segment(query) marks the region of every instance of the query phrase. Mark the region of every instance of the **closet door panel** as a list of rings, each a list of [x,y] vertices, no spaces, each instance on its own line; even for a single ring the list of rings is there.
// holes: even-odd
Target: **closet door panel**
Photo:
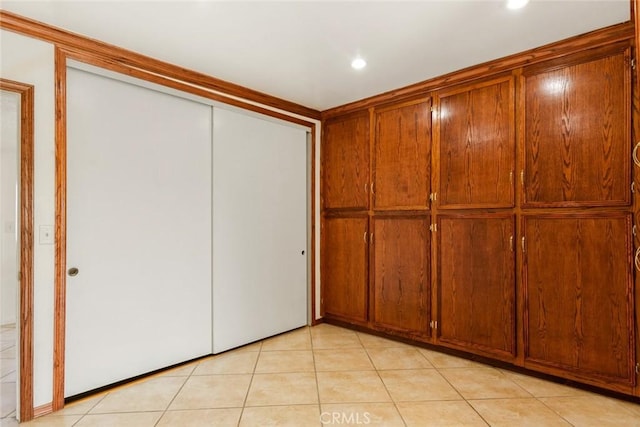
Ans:
[[[635,382],[633,318],[634,306],[631,263],[631,214],[621,213],[606,214],[527,215],[524,220],[524,231],[526,239],[524,273],[525,295],[525,341],[526,361],[610,382],[630,384]]]
[[[456,215],[440,215],[438,221],[439,247],[438,260],[439,282],[439,310],[438,341],[504,359],[512,359],[515,354],[515,292],[514,219],[512,214],[460,214]]]
[[[215,107],[214,112],[213,135],[213,350],[217,353],[306,325],[308,321],[307,239],[307,134],[305,130],[239,111],[233,111]]]
[[[440,168],[439,179],[440,185],[439,208],[513,207],[513,175],[515,166],[514,103],[514,85],[512,76],[493,82],[480,84],[473,88],[439,96],[440,101],[439,152]]]
[[[65,396],[71,396],[208,354],[211,350],[211,107],[175,96],[87,72],[69,68],[67,72],[67,268],[78,268],[78,275],[68,275],[66,283]]]
[[[430,303],[431,288],[430,283],[430,217],[376,217],[373,223],[373,241],[374,253],[372,302],[373,322],[381,328],[429,336],[431,330],[429,326],[431,308]]]
[[[606,56],[562,66],[556,66],[538,71],[534,69],[525,74],[525,169],[523,173],[524,203],[526,207],[563,206],[607,206],[628,205],[630,201],[630,142],[631,86],[629,59],[629,48]]]
[[[322,269],[323,305],[325,314],[338,316],[348,320],[363,322],[367,320],[368,295],[367,288],[367,275],[369,247],[368,221],[367,217],[325,217],[323,223],[322,236],[325,249],[321,255]]]
[[[376,123],[375,150],[374,209],[427,209],[429,205],[430,183],[431,123],[431,100],[415,101],[379,110],[375,113]]]
[[[369,205],[369,114],[367,112],[358,115],[327,122],[324,129],[324,138],[322,147],[323,205],[325,209],[367,209]]]

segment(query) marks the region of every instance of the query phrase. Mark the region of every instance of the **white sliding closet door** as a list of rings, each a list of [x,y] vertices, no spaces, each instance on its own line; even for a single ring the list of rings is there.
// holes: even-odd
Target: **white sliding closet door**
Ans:
[[[71,68],[68,72],[67,221],[67,269],[78,268],[77,276],[67,276],[65,396],[70,396],[206,354],[211,353],[211,135],[211,106]]]
[[[301,129],[214,107],[213,226],[214,245],[213,262],[213,348],[216,353],[302,326],[307,324],[307,251],[306,131]]]

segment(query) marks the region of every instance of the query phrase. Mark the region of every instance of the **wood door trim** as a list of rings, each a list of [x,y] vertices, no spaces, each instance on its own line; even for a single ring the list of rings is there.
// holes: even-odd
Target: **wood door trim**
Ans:
[[[173,78],[153,72],[149,70],[130,66],[118,60],[114,60],[108,57],[93,53],[88,53],[77,49],[69,48],[61,48],[65,54],[67,59],[71,59],[143,80],[203,97],[208,99],[255,112],[286,121],[309,127],[313,126],[314,123],[300,118],[294,117],[234,98],[204,89],[203,86],[196,86],[186,81],[177,80]]]
[[[139,68],[160,75],[183,81],[232,96],[242,98],[313,119],[320,119],[320,112],[316,110],[248,88],[159,60],[122,48],[93,39],[6,11],[0,9],[0,28],[19,33],[53,43],[57,46],[76,50],[91,55],[103,55],[118,63],[125,64],[133,68]]]
[[[62,49],[56,47],[55,52],[55,111],[56,115],[55,130],[55,260],[54,287],[54,308],[53,389],[52,410],[56,411],[64,408],[65,349],[66,311],[66,253],[67,219],[66,214],[67,174],[66,167],[67,163],[66,136],[67,113],[66,86],[66,55]]]
[[[0,78],[0,89],[19,94],[21,102],[20,109],[21,120],[20,141],[20,207],[20,275],[19,284],[20,290],[19,313],[20,331],[19,340],[20,356],[19,361],[20,383],[19,399],[20,405],[20,422],[32,420],[34,416],[33,397],[33,239],[33,181],[34,161],[33,157],[34,137],[34,86]]]

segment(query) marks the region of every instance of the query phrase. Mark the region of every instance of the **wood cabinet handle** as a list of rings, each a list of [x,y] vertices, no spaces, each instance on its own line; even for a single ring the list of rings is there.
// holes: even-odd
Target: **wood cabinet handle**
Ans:
[[[640,271],[640,258],[639,260],[640,254],[640,247],[638,248],[637,248],[635,253],[634,262],[636,270]]]
[[[638,166],[640,166],[640,161],[638,158],[638,149],[640,146],[640,142],[638,142],[635,146],[633,150],[632,156],[634,163]]]
[[[365,230],[363,238],[364,240],[365,245],[367,242],[367,233]]]
[[[524,235],[521,239],[521,248],[523,253],[525,253],[525,239]]]
[[[513,252],[514,251],[513,246],[513,239],[514,239],[513,235],[511,235],[509,241],[509,247],[511,252]]]
[[[372,182],[371,185],[371,193],[374,194],[375,194],[374,187],[374,182]]]
[[[365,183],[364,186],[364,192],[367,193],[368,191],[368,183]]]

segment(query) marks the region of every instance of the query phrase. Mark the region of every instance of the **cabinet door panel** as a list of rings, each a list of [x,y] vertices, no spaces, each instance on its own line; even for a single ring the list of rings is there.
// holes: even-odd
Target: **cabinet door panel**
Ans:
[[[367,209],[369,196],[367,189],[369,182],[369,115],[365,114],[327,123],[324,130],[325,134],[322,148],[323,198],[325,208],[342,208]]]
[[[587,206],[626,205],[630,203],[630,172],[629,168],[631,92],[628,59],[630,53],[626,50],[615,55],[537,73],[525,77],[525,147],[524,204],[530,206]]]
[[[429,218],[421,217],[417,218],[375,218],[374,223],[374,238],[373,321],[381,327],[429,335],[430,307],[430,243]]]
[[[339,218],[325,218],[323,227],[322,280],[324,307],[325,313],[332,314],[352,320],[367,321],[367,268],[368,246],[366,234],[368,230],[368,221],[367,217],[347,218]]]
[[[524,278],[525,282],[525,353],[526,360],[549,366],[604,379],[608,381],[629,384],[634,382],[633,304],[631,260],[630,213],[613,213],[606,216],[575,215],[562,218],[546,216],[526,216],[524,222],[526,248]]]
[[[511,359],[515,354],[515,286],[514,275],[515,261],[513,249],[514,221],[513,216],[509,214],[443,215],[438,219],[439,247],[438,263],[439,269],[439,341],[490,354],[503,359]]]
[[[513,207],[513,176],[515,156],[514,117],[514,86],[512,77],[461,92],[440,96],[440,130],[439,134],[440,182],[440,208],[493,207]]]
[[[416,102],[376,112],[375,173],[375,180],[374,197],[376,209],[427,209],[430,189],[431,101]]]

